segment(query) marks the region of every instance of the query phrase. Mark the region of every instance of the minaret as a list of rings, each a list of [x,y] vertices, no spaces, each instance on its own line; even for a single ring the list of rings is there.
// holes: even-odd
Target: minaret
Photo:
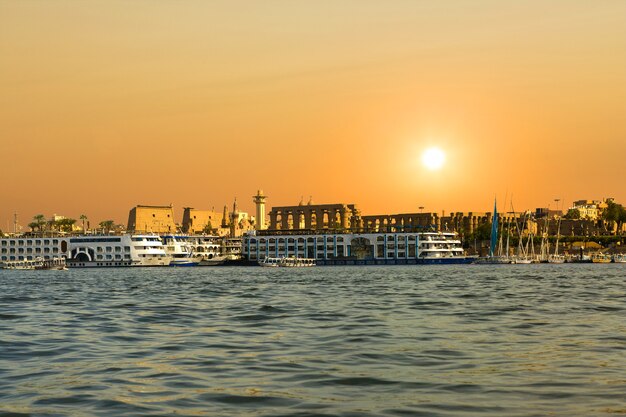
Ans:
[[[253,196],[253,200],[256,205],[256,230],[261,230],[265,229],[265,199],[268,197],[264,195],[262,190],[258,190],[257,195]]]
[[[233,238],[237,236],[237,230],[239,218],[239,213],[236,198],[236,196],[233,205],[233,210],[231,214],[230,231],[230,237],[234,237]]]
[[[226,228],[229,227],[228,216],[228,209],[226,205],[225,204],[223,211],[222,225],[221,223],[222,228]]]

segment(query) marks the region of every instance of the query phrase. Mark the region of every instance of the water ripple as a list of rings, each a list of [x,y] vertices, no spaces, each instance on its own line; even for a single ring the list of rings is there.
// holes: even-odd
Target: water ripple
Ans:
[[[59,275],[45,271],[0,271],[0,416],[194,416],[201,415],[257,417],[367,416],[601,416],[626,415],[623,394],[626,390],[625,324],[626,270],[623,265],[543,265],[499,267],[495,266],[333,267],[289,271],[260,268],[236,268],[71,270]]]

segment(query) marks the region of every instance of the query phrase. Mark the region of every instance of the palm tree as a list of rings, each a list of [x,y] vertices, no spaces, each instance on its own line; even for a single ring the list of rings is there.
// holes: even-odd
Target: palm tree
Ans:
[[[80,217],[79,217],[82,222],[83,228],[83,234],[85,234],[86,233],[85,224],[88,219],[86,215],[85,214],[81,214]]]
[[[42,214],[38,214],[33,217],[33,219],[37,227],[37,231],[41,232],[43,231],[42,226],[43,225],[46,223],[45,216]]]
[[[115,222],[112,220],[106,220],[101,222],[100,221],[99,226],[103,229],[104,229],[107,234],[113,229]]]
[[[60,231],[67,232],[71,232],[76,221],[77,220],[69,218],[65,218],[58,221],[57,222],[58,228],[59,226]]]
[[[60,230],[60,225],[59,220],[52,219],[47,222],[47,229],[53,232],[56,231]]]

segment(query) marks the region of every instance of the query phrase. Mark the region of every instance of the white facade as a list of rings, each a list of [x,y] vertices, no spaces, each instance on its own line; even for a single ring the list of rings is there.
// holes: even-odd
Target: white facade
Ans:
[[[0,261],[4,262],[7,261],[32,260],[40,257],[44,259],[51,259],[61,257],[67,257],[68,253],[68,244],[69,238],[65,237],[21,237],[19,238],[0,238]]]
[[[408,263],[416,263],[427,260],[440,259],[465,258],[461,242],[454,233],[369,233],[367,234],[345,234],[257,235],[252,234],[245,236],[242,249],[244,257],[250,261],[258,261],[268,257],[280,258],[285,257],[313,258],[317,260],[350,260],[413,261]]]
[[[33,260],[37,258],[51,259],[64,257],[68,260],[68,266],[77,267],[105,267],[128,266],[168,266],[171,258],[166,255],[159,237],[151,235],[118,235],[90,236],[84,235],[69,237],[26,237],[4,238],[0,239],[0,262],[28,260]]]

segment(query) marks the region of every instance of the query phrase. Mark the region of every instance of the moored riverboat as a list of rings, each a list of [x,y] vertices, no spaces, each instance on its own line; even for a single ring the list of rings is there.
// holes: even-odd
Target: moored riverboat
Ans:
[[[385,233],[381,232],[363,233],[308,233],[304,232],[298,234],[265,231],[245,235],[243,239],[242,251],[245,260],[261,263],[265,258],[312,258],[317,266],[332,265],[400,265],[423,264],[465,264],[473,262],[476,258],[465,255],[458,235],[451,232],[429,232],[425,233],[415,232],[395,232]]]

